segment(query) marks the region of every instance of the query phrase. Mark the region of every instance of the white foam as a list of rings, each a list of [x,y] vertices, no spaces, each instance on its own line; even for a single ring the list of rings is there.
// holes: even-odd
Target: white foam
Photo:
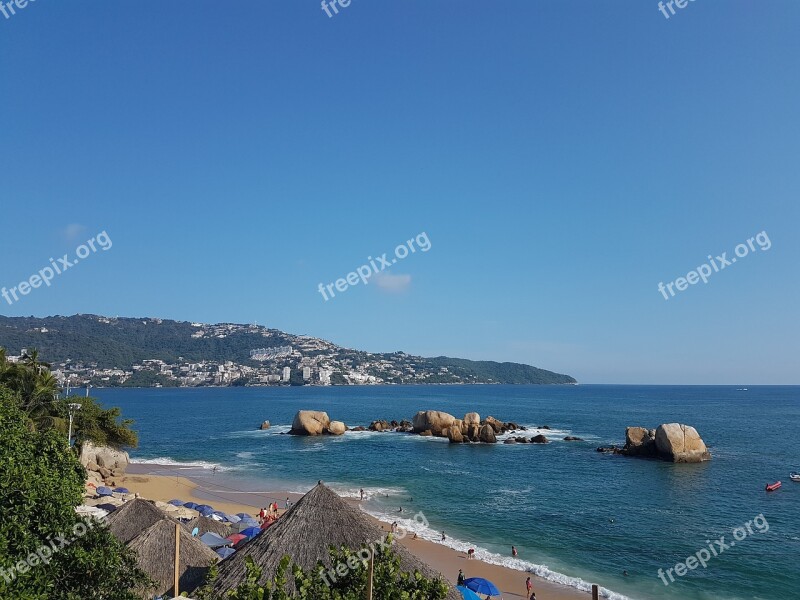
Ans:
[[[446,540],[442,542],[440,533],[412,518],[415,512],[412,510],[402,514],[409,516],[404,517],[397,513],[391,514],[362,507],[364,511],[381,521],[389,524],[396,522],[401,529],[405,529],[409,535],[416,533],[419,538],[451,548],[464,553],[471,548],[475,548],[475,558],[487,563],[530,573],[548,581],[580,590],[586,592],[591,592],[591,584],[579,578],[570,576],[554,571],[545,565],[537,564],[515,558],[511,558],[494,553],[475,544],[468,543],[448,536]],[[601,596],[610,600],[632,600],[626,596],[601,587],[600,592]]]
[[[174,467],[178,470],[187,469],[196,469],[198,468],[210,470],[216,469],[219,471],[235,470],[235,468],[222,466],[221,464],[202,461],[183,462],[175,460],[169,457],[160,457],[149,459],[142,459],[132,458],[129,462],[133,464],[144,464]]]

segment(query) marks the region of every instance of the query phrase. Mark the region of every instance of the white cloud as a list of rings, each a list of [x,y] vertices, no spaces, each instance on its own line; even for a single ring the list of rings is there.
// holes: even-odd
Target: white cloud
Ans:
[[[378,288],[388,293],[403,293],[409,289],[411,282],[411,275],[405,274],[399,274],[395,275],[387,273],[378,273],[373,278]]]
[[[66,226],[61,232],[64,238],[68,241],[75,241],[78,237],[83,235],[86,230],[86,227],[80,224],[73,223]]]

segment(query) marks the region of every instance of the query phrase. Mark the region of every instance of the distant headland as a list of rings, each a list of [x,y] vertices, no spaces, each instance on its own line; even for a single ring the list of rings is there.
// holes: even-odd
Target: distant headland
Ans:
[[[341,347],[328,341],[305,335],[296,335],[254,324],[205,324],[154,318],[130,318],[75,315],[44,317],[0,317],[0,344],[12,358],[34,347],[51,360],[53,373],[65,387],[192,387],[215,386],[444,384],[576,384],[574,377],[519,363],[469,360],[442,356],[429,358],[403,353],[373,353]]]

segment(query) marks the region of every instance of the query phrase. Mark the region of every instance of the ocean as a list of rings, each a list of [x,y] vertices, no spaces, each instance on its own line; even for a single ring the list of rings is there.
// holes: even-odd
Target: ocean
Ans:
[[[277,489],[305,492],[320,479],[345,496],[356,497],[362,487],[369,495],[365,510],[383,519],[402,523],[421,510],[431,526],[412,525],[420,536],[437,542],[445,530],[449,546],[463,550],[474,546],[478,558],[535,573],[553,581],[583,589],[597,582],[615,599],[800,599],[800,484],[789,481],[789,472],[800,468],[800,387],[768,386],[579,386],[401,386],[161,389],[98,389],[93,392],[105,406],[119,406],[140,434],[140,447],[130,453],[134,461],[173,465],[184,476],[203,475],[223,490],[255,491]],[[352,427],[380,419],[411,419],[418,410],[443,410],[460,418],[472,411],[521,424],[547,436],[551,444],[450,445],[447,440],[395,433],[349,432],[341,437],[304,438],[286,435],[297,409],[321,410]],[[596,446],[624,443],[625,426],[639,425],[652,428],[669,421],[694,425],[712,452],[713,461],[696,465],[682,465],[597,453]],[[658,574],[710,547],[717,555],[672,581]],[[765,493],[765,483],[782,480],[781,490]],[[567,434],[583,438],[582,442],[562,441]],[[267,431],[257,429],[264,419],[273,424]],[[512,544],[520,551],[516,559],[509,554]]]

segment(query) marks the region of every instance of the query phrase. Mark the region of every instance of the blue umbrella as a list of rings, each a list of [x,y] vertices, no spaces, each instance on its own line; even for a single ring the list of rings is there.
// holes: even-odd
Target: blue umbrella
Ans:
[[[111,488],[105,486],[101,486],[96,489],[97,494],[100,496],[112,496],[113,492]]]
[[[185,506],[184,502],[181,500],[175,499],[168,501],[168,504],[175,506]]]
[[[235,515],[241,519],[241,520],[248,519],[252,519],[254,518],[250,515],[246,513],[238,513]]]
[[[230,540],[228,540],[212,532],[208,532],[203,534],[199,539],[204,543],[212,548],[216,548],[230,544]]]
[[[241,521],[240,517],[236,515],[228,515],[228,521],[233,524],[235,524]]]
[[[490,581],[486,579],[478,577],[465,579],[464,583],[465,587],[475,592],[481,593],[489,596],[500,595],[500,592],[496,586]]]
[[[225,547],[223,547],[218,549],[217,548],[216,552],[223,560],[236,552],[233,548]]]
[[[95,507],[105,510],[109,512],[114,512],[117,508],[117,506],[109,503],[104,503],[106,504],[100,504]]]
[[[464,600],[481,600],[477,594],[471,590],[463,586],[457,586],[457,590],[461,593]]]
[[[261,529],[258,527],[249,527],[240,532],[241,534],[246,536],[250,538],[254,537],[261,533]]]
[[[130,493],[128,489],[124,487],[116,487],[118,488],[114,488],[113,492],[117,493],[128,494]]]
[[[183,506],[190,509],[194,509],[196,510],[199,505],[195,503],[190,501],[190,502],[183,503]]]
[[[209,517],[215,512],[209,507],[208,507],[200,509],[200,508],[197,509],[200,514],[205,517]]]
[[[193,508],[198,511],[206,510],[206,509],[212,512],[214,511],[213,507],[209,505],[201,504],[203,505],[197,505]]]

